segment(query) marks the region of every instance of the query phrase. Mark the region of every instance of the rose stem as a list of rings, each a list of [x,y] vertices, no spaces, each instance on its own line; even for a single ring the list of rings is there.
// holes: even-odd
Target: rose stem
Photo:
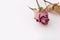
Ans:
[[[40,4],[39,6],[38,0],[36,0],[37,6],[38,4],[38,9],[40,9]]]
[[[28,8],[34,11],[34,10],[38,10],[36,8],[32,8],[28,6]]]
[[[44,2],[46,2],[50,4],[53,4],[51,2],[44,0]]]
[[[30,7],[29,7],[32,11],[34,9]]]

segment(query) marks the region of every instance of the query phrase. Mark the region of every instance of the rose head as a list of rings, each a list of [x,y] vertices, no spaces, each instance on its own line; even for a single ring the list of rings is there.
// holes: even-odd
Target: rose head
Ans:
[[[34,19],[38,22],[40,22],[45,25],[47,25],[49,20],[48,16],[48,12],[44,10],[43,12],[36,12],[35,15]]]
[[[44,9],[42,9],[44,8],[40,6],[37,0],[36,1],[36,2],[38,6],[38,10],[35,8],[28,7],[35,12],[35,17],[34,18],[36,21],[45,25],[47,25],[49,20],[48,16],[48,12]],[[45,1],[46,0],[44,0],[44,1]]]

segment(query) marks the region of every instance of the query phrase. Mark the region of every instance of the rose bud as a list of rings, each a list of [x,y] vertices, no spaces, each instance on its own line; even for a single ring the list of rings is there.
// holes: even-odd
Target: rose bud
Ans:
[[[43,7],[40,7],[38,1],[36,0],[38,7],[39,10],[38,10],[33,11],[35,12],[35,17],[34,18],[37,22],[41,22],[42,24],[47,25],[49,21],[48,15],[48,11],[44,10]]]
[[[48,16],[48,13],[45,9],[40,16],[40,21],[41,23],[46,25],[46,23],[47,25],[49,20]]]
[[[47,25],[49,21],[48,14],[48,12],[44,9],[42,8],[44,7],[40,7],[38,1],[36,0],[38,6],[38,10],[35,8],[28,7],[33,10],[35,14],[34,17],[34,18],[36,21],[45,25]]]

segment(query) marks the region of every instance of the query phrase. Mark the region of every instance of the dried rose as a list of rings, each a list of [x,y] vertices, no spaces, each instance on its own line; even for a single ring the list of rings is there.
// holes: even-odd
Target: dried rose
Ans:
[[[47,11],[42,8],[44,7],[40,7],[38,1],[36,0],[38,7],[39,10],[35,9],[37,8],[32,8],[28,7],[31,9],[35,12],[35,17],[34,18],[36,21],[45,25],[47,25],[49,21],[48,14],[48,12]]]
[[[47,25],[49,20],[48,15],[48,13],[45,9],[42,13],[42,16],[40,16],[40,21],[41,23],[46,25],[46,23]]]
[[[40,12],[36,10],[35,13],[35,17],[34,18],[37,22],[41,23],[40,22],[45,25],[48,24],[49,18],[48,17],[48,13],[45,9],[43,12]]]

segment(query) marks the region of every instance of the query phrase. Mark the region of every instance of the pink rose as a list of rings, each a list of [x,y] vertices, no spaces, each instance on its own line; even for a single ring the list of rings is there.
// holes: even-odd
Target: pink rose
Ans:
[[[37,12],[39,11],[35,12],[35,16],[34,18],[37,22],[41,23],[40,22],[45,25],[48,24],[49,18],[48,17],[48,13],[45,9],[43,12]]]

